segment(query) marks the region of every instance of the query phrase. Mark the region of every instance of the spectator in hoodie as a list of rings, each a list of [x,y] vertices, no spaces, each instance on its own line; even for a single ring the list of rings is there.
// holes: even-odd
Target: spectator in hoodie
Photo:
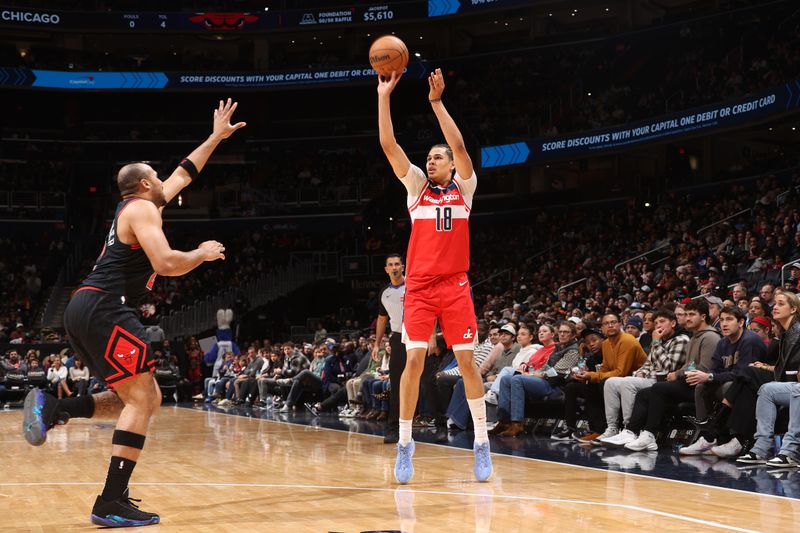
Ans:
[[[680,449],[680,455],[698,455],[710,452],[717,456],[737,457],[741,452],[741,443],[738,438],[731,438],[724,447],[717,446],[718,438],[722,439],[727,435],[726,426],[730,414],[735,427],[728,427],[735,432],[747,432],[747,418],[755,419],[755,406],[758,388],[761,384],[772,380],[771,373],[749,365],[765,359],[767,348],[759,337],[745,327],[745,316],[739,308],[725,307],[720,314],[720,326],[723,337],[717,345],[712,361],[711,372],[706,372],[698,369],[686,372],[687,380],[691,385],[703,388],[697,392],[698,413],[702,414],[713,411],[715,402],[720,401],[720,407],[710,420],[698,420],[702,433],[695,443]],[[746,377],[741,381],[737,377],[746,373]]]
[[[707,300],[698,297],[685,305],[686,316],[685,327],[692,336],[688,344],[685,363],[677,370],[668,374],[665,381],[655,383],[652,387],[642,390],[637,393],[631,418],[625,430],[618,435],[608,446],[622,446],[633,451],[657,450],[657,446],[655,436],[662,423],[668,406],[684,402],[692,402],[695,398],[696,388],[686,381],[686,372],[693,368],[707,371],[711,368],[713,355],[722,335],[709,324],[710,317]]]

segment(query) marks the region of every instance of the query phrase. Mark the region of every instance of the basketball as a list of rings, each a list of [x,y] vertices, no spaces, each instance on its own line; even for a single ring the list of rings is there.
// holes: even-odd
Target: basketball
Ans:
[[[408,63],[409,57],[409,52],[404,42],[400,39],[392,35],[385,35],[376,39],[372,44],[369,51],[369,61],[374,70],[380,75],[389,77],[394,72],[402,73]]]

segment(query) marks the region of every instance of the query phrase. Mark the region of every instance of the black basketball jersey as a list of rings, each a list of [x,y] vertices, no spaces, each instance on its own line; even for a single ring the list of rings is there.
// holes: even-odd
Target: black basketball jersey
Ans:
[[[138,200],[147,201],[136,198],[121,201],[117,207],[113,222],[102,250],[92,271],[81,284],[82,287],[92,287],[125,297],[122,302],[134,308],[152,289],[156,276],[151,263],[139,244],[129,245],[124,243],[119,240],[116,230],[120,214],[131,203]]]

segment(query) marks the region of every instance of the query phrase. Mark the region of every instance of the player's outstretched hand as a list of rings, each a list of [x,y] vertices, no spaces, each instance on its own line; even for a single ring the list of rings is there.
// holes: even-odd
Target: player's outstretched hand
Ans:
[[[378,75],[378,85],[377,89],[379,96],[389,96],[396,86],[400,79],[403,73],[398,73],[393,70],[391,77],[381,76],[383,75]]]
[[[429,100],[431,101],[441,99],[445,86],[445,84],[441,69],[438,68],[429,74],[428,80],[429,82]]]
[[[204,260],[207,261],[214,261],[220,259],[224,260],[225,258],[224,254],[225,248],[223,244],[217,241],[206,241],[200,244],[199,249],[203,251],[205,255]]]
[[[246,122],[239,122],[232,125],[230,120],[238,105],[238,102],[233,102],[231,98],[228,98],[227,101],[220,100],[218,108],[214,110],[213,129],[212,135],[220,140],[226,139],[232,135],[235,131],[245,126]]]

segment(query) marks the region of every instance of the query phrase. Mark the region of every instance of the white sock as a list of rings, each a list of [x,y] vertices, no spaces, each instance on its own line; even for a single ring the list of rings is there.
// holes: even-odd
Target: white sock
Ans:
[[[412,430],[412,420],[407,420],[399,419],[399,444],[403,446],[407,446],[411,442]]]
[[[475,443],[482,444],[489,441],[487,430],[486,417],[486,410],[485,401],[483,397],[479,398],[473,399],[467,399],[467,401],[472,417],[474,427]]]

